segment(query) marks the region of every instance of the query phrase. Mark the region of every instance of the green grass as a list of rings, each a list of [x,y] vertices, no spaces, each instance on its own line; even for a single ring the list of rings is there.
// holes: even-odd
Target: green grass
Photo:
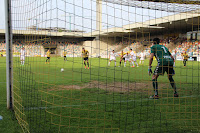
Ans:
[[[0,115],[3,116],[3,120],[0,120],[0,132],[3,133],[18,133],[22,132],[22,131],[12,111],[7,110],[6,93],[6,61],[5,59],[7,58],[2,58],[1,56],[0,61],[0,76],[1,74],[0,81]]]
[[[51,58],[51,64],[45,64],[45,58],[34,57],[26,58],[26,62],[25,66],[20,66],[19,58],[14,58],[14,83],[16,115],[23,129],[27,129],[33,132],[84,132],[95,132],[99,133],[104,132],[178,132],[198,132],[200,119],[199,92],[199,62],[188,62],[187,67],[183,67],[182,62],[177,60],[175,69],[176,73],[174,77],[180,98],[173,98],[173,93],[166,75],[159,77],[159,95],[162,97],[158,100],[147,99],[152,93],[151,78],[147,72],[147,67],[148,61],[145,59],[145,64],[137,68],[131,68],[127,62],[127,67],[114,67],[113,61],[110,67],[107,67],[108,60],[104,59],[93,58],[89,60],[90,64],[90,69],[84,69],[81,58],[68,58],[68,62],[64,62],[62,58]],[[6,111],[6,98],[5,83],[1,85],[4,89],[2,89],[4,107],[1,107],[4,111],[5,116],[11,119],[12,113]],[[7,122],[15,124],[12,131],[18,127],[15,120],[9,119]],[[126,84],[127,89],[123,92],[119,90]],[[5,76],[5,64],[0,70]],[[60,68],[64,68],[65,72],[60,72]],[[156,61],[154,61],[153,70],[156,65]],[[5,62],[5,58],[2,58],[2,62]],[[6,127],[5,123],[2,127]],[[2,128],[6,132],[6,128]],[[3,82],[6,82],[4,77]]]

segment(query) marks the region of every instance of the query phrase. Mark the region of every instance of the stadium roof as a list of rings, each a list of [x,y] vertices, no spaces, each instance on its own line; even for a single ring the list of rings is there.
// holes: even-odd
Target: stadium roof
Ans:
[[[102,1],[110,3],[122,5],[135,7],[139,8],[143,8],[148,9],[157,10],[171,12],[186,12],[195,10],[200,8],[200,1],[198,0],[166,0],[102,0]]]
[[[112,36],[117,35],[123,35],[132,33],[137,32],[151,32],[151,33],[155,32],[159,32],[165,29],[169,30],[172,29],[178,29],[185,32],[191,31],[193,29],[198,28],[198,25],[200,25],[199,19],[200,15],[200,10],[195,10],[197,11],[193,11],[182,13],[177,14],[164,17],[150,20],[144,22],[140,22],[127,25],[124,25],[124,26],[120,28],[116,28],[116,27],[103,30],[100,33],[101,33],[100,35]],[[98,35],[99,33],[98,31],[96,31],[91,34],[93,35]],[[196,29],[197,30],[199,29]]]
[[[13,30],[13,35],[33,35],[48,36],[52,36],[71,37],[77,37],[75,38],[87,37],[104,36],[108,36],[112,37],[119,36],[126,36],[141,32],[144,33],[146,32],[151,33],[160,33],[158,32],[165,30],[163,29],[172,30],[173,33],[175,29],[178,33],[178,30],[186,32],[188,32],[192,30],[199,30],[194,28],[198,28],[200,24],[199,20],[200,14],[200,8],[199,10],[182,13],[177,14],[164,17],[150,20],[144,22],[140,22],[131,24],[125,25],[122,27],[115,27],[106,29],[99,31],[94,31],[89,33],[73,32],[50,32],[43,30]],[[5,34],[5,30],[0,30],[0,34]]]

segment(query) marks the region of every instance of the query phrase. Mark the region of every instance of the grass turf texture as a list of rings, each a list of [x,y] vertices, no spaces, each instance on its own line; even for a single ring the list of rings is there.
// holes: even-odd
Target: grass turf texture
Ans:
[[[1,74],[0,81],[0,115],[3,116],[3,120],[0,120],[0,133],[21,133],[22,131],[19,125],[16,120],[14,115],[12,111],[7,110],[6,93],[6,58],[0,57],[0,76]]]
[[[175,70],[176,74],[174,77],[180,98],[173,98],[173,91],[166,76],[160,76],[158,80],[159,94],[162,98],[158,100],[147,99],[152,93],[151,78],[147,73],[147,68],[148,61],[145,59],[145,64],[137,68],[131,68],[127,62],[127,67],[114,67],[114,61],[109,68],[107,65],[109,60],[96,58],[89,59],[90,69],[85,69],[81,58],[68,58],[68,62],[64,62],[62,57],[51,57],[51,64],[45,64],[45,58],[35,57],[26,58],[26,62],[24,66],[20,66],[19,58],[14,58],[14,84],[16,116],[24,130],[28,129],[32,132],[107,132],[198,132],[200,119],[199,92],[199,62],[188,62],[187,67],[183,67],[182,61],[177,61]],[[124,86],[128,87],[124,91],[120,91]],[[134,83],[137,89],[140,82],[139,90],[134,89]],[[64,68],[64,72],[60,72],[60,68]],[[156,61],[154,61],[153,70],[156,65]],[[5,68],[3,68],[1,73],[5,73]],[[72,85],[80,86],[79,89]],[[88,86],[94,86],[96,83],[94,88]],[[119,91],[114,90],[118,88]]]

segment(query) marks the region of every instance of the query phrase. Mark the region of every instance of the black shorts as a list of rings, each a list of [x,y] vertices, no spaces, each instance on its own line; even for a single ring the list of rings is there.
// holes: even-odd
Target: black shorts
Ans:
[[[121,59],[125,61],[125,58],[123,58]]]
[[[50,57],[47,57],[47,59],[50,59]]]
[[[171,76],[175,75],[175,70],[174,72],[173,66],[157,66],[154,71],[154,75],[164,75],[164,74],[166,71],[168,75],[173,75]]]
[[[86,57],[82,59],[87,60],[88,60],[88,57]]]
[[[184,59],[183,61],[188,61],[188,59]]]
[[[63,57],[66,58],[66,56]]]

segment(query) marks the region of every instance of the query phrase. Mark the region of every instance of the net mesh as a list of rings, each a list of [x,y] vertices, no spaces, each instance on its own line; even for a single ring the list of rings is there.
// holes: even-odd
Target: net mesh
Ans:
[[[17,119],[24,132],[136,132],[198,132],[200,119],[199,92],[199,41],[200,37],[199,28],[199,11],[200,7],[198,2],[180,1],[160,1],[154,2],[150,1],[102,0],[27,0],[12,0],[13,59],[13,77],[14,111]],[[156,37],[160,38],[160,44],[168,48],[171,53],[175,53],[176,60],[174,69],[176,73],[174,79],[179,97],[174,97],[174,92],[170,84],[166,74],[158,78],[158,85],[159,99],[150,99],[149,96],[154,94],[152,83],[152,76],[148,75],[148,64],[151,51],[152,41]],[[130,47],[137,57],[136,63],[126,59],[126,62],[121,58],[122,52],[130,54]],[[185,51],[189,57],[186,62],[186,66],[183,65],[182,59]],[[156,69],[157,62],[154,58],[152,66],[152,70]],[[82,47],[89,52],[88,56],[82,51]],[[1,49],[6,43],[1,42]]]

